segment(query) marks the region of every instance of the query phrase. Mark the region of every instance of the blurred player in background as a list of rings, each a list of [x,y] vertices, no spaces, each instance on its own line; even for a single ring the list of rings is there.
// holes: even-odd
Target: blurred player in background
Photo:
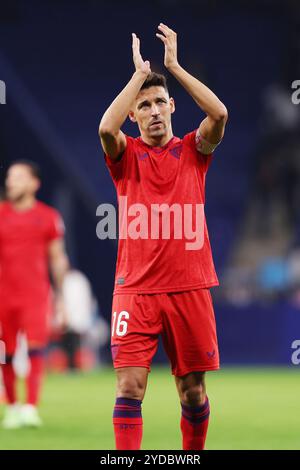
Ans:
[[[90,282],[83,272],[75,269],[70,269],[65,277],[62,290],[63,298],[63,302],[62,307],[64,310],[66,324],[64,333],[62,337],[62,344],[67,355],[68,361],[68,366],[69,370],[74,370],[81,367],[78,359],[84,335],[92,328],[94,305],[94,300]]]
[[[219,356],[213,306],[209,288],[218,284],[213,262],[206,224],[203,213],[202,242],[197,249],[186,249],[187,236],[174,237],[174,226],[171,231],[172,235],[169,239],[146,237],[120,237],[112,312],[112,354],[117,377],[117,395],[113,418],[116,444],[117,449],[140,449],[142,437],[142,422],[141,405],[145,393],[150,365],[158,343],[158,335],[162,334],[164,345],[171,363],[182,408],[181,425],[183,449],[204,449],[210,411],[205,384],[205,371],[219,369]],[[205,205],[205,177],[212,158],[212,152],[223,137],[228,113],[224,105],[209,89],[180,66],[177,59],[177,34],[162,23],[158,26],[159,32],[155,35],[165,44],[164,64],[168,70],[188,92],[206,116],[198,128],[181,139],[172,134],[171,116],[175,109],[175,101],[169,95],[164,76],[151,72],[150,63],[142,59],[139,39],[133,34],[133,60],[136,69],[131,79],[104,114],[100,123],[99,132],[107,164],[117,190],[119,201],[121,196],[126,196],[128,208],[137,203],[149,209],[151,204],[165,204],[170,208],[177,203],[183,210],[186,204],[192,204],[194,212],[189,217],[194,221],[196,204]],[[124,134],[120,129],[129,114],[130,120],[137,123],[141,136],[135,139]]]
[[[22,426],[39,426],[41,422],[37,408],[43,372],[43,354],[47,341],[52,307],[52,300],[48,270],[50,268],[55,288],[56,298],[59,302],[64,276],[68,269],[68,261],[64,247],[64,226],[61,218],[57,211],[36,199],[36,194],[41,184],[39,169],[35,163],[26,160],[13,163],[8,170],[6,178],[6,201],[0,204],[0,316],[1,340],[5,343],[6,361],[2,366],[3,381],[6,396],[7,406],[3,422],[4,428],[16,428]],[[26,335],[30,367],[26,380],[26,404],[20,406],[17,401],[16,386],[16,377],[12,362],[17,343],[18,332],[22,332]]]

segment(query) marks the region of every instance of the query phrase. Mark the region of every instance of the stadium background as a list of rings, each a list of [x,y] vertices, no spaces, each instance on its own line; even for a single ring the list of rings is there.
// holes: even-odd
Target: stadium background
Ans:
[[[292,342],[300,339],[300,219],[299,215],[300,141],[300,106],[292,103],[292,82],[300,78],[300,11],[297,1],[236,1],[156,0],[152,2],[125,1],[12,1],[0,5],[0,79],[6,82],[7,103],[0,108],[1,186],[8,163],[19,158],[28,158],[38,162],[42,168],[43,184],[39,197],[61,210],[67,229],[67,249],[73,266],[84,272],[90,280],[103,317],[109,320],[117,244],[112,240],[99,241],[96,237],[96,208],[100,203],[116,202],[114,188],[104,163],[97,133],[99,119],[118,91],[125,85],[133,70],[131,54],[131,31],[140,35],[142,53],[155,71],[164,72],[162,44],[155,38],[155,28],[161,20],[178,32],[179,61],[192,73],[210,86],[230,110],[225,140],[218,149],[208,175],[206,212],[215,261],[221,284],[213,293],[215,304],[223,371],[211,378],[216,402],[221,400],[228,411],[225,429],[221,413],[208,442],[209,448],[265,448],[300,448],[295,432],[300,412],[296,397],[299,392],[299,365],[292,363]],[[177,106],[173,121],[174,132],[180,136],[198,126],[202,116],[193,101],[172,77],[168,76],[170,89]],[[238,423],[247,432],[246,421],[254,417],[248,408],[253,386],[255,390],[252,399],[261,412],[269,401],[271,407],[250,438],[240,441],[235,421],[231,421],[229,411],[235,402],[237,416],[247,410],[248,415]],[[50,376],[44,399],[45,413],[51,415],[46,403],[54,396],[48,391],[71,386],[76,379],[79,387],[85,387],[83,378]],[[70,438],[71,429],[66,429],[64,446],[83,448],[112,446],[104,431],[102,436],[95,434],[90,443]],[[96,394],[97,384],[113,399],[113,375],[105,370],[98,374],[92,372],[86,379]],[[47,434],[40,443],[30,440],[30,435],[22,440],[24,447],[50,447],[53,436]],[[179,445],[176,440],[164,441],[163,427],[160,441],[150,441],[156,449]],[[289,412],[284,423],[278,423],[274,415],[282,411],[286,395]],[[4,437],[4,448],[17,448],[18,437]],[[108,346],[101,349],[101,362],[110,366],[110,352]],[[157,379],[163,388],[168,369],[157,369]],[[235,439],[221,437],[221,431],[234,428]],[[164,364],[165,357],[161,347],[154,362]],[[137,128],[126,122],[125,131],[137,136]],[[267,420],[270,429],[264,433]],[[279,439],[283,430],[288,434]]]

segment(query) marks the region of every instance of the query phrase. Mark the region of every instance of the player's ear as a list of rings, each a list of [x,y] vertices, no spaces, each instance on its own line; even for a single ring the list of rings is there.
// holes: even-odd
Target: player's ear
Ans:
[[[171,114],[174,113],[175,109],[175,102],[173,97],[170,97],[170,102]]]
[[[132,111],[129,111],[129,115],[128,115],[130,120],[133,122],[137,122],[134,112],[135,111],[130,110]]]
[[[40,189],[41,185],[41,181],[37,178],[35,178],[34,181],[33,186],[34,192],[36,192]]]

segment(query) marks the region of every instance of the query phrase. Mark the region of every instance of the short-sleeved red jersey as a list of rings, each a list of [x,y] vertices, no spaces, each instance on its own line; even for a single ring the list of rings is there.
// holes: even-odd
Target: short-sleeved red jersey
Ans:
[[[117,191],[120,213],[120,205],[124,210],[120,218],[120,231],[114,293],[156,293],[185,291],[219,285],[214,266],[204,212],[205,194],[205,178],[212,156],[199,153],[196,149],[195,138],[195,130],[182,138],[174,137],[163,147],[152,147],[142,141],[141,137],[134,138],[126,136],[127,144],[126,149],[120,161],[115,162],[105,155],[105,159]],[[163,232],[163,220],[168,211],[170,219],[166,216],[165,223],[169,222],[170,229]],[[145,208],[148,214],[147,224],[144,223]],[[144,217],[139,226],[138,216]],[[157,220],[159,220],[159,236],[157,230]],[[197,218],[202,220],[201,224],[196,223]],[[139,229],[140,236],[135,235]]]
[[[55,239],[63,236],[64,226],[61,218],[58,212],[51,207],[41,202],[37,201],[31,209],[24,211],[16,211],[9,202],[0,203],[0,301],[6,304],[22,299],[27,302],[36,302],[43,301],[49,294],[48,253],[48,247],[50,242]]]

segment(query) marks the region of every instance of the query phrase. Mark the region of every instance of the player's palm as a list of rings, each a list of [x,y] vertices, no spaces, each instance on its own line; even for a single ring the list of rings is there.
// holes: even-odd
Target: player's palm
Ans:
[[[161,23],[158,27],[161,33],[156,33],[156,36],[163,42],[165,47],[164,60],[164,64],[166,68],[170,68],[178,64],[177,53],[177,35],[175,31],[165,25]]]
[[[144,73],[146,75],[150,74],[151,72],[150,62],[148,60],[144,61],[141,55],[140,50],[140,41],[138,37],[133,33],[132,36],[133,61],[136,69],[136,71],[140,71]]]

